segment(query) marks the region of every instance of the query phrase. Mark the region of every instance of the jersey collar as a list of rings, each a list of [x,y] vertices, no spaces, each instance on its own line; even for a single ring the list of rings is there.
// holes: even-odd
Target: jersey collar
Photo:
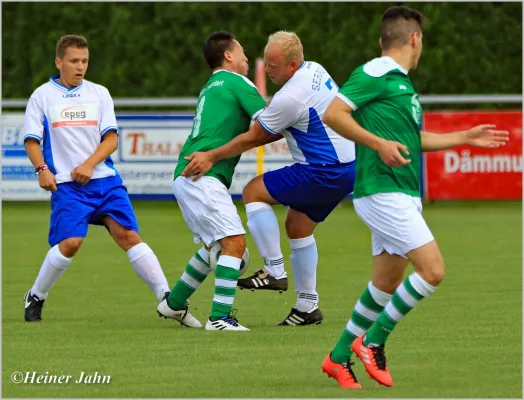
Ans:
[[[69,93],[74,92],[81,88],[83,84],[83,79],[80,85],[69,88],[57,81],[57,80],[60,76],[59,74],[50,77],[50,81],[54,86],[63,91]]]
[[[215,71],[211,74],[214,75],[217,73],[221,72],[225,72],[239,76],[243,77],[244,76],[235,72],[224,69],[220,69]]]
[[[282,88],[286,86],[296,75],[305,65],[306,64],[305,60],[303,60],[300,66],[290,79],[282,86]]]
[[[383,56],[383,58],[387,60],[387,62],[393,65],[403,73],[407,75],[408,75],[408,71],[396,62],[392,57],[388,56]]]

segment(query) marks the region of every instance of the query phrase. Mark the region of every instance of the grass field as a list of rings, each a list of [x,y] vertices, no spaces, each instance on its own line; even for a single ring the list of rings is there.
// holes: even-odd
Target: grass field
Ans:
[[[3,286],[2,295],[3,397],[290,397],[416,397],[495,397],[522,398],[522,203],[442,203],[425,206],[425,216],[439,242],[446,261],[447,275],[441,287],[399,324],[386,349],[395,388],[385,388],[368,379],[361,364],[357,360],[356,373],[364,387],[361,391],[343,390],[320,372],[322,360],[338,339],[354,304],[371,276],[370,234],[348,203],[340,207],[315,233],[319,249],[318,290],[326,320],[319,326],[290,328],[273,326],[287,315],[295,300],[293,289],[283,294],[239,291],[235,302],[240,322],[253,330],[245,333],[208,332],[185,329],[173,321],[157,318],[155,298],[133,272],[125,254],[111,241],[104,228],[92,227],[83,247],[68,270],[53,289],[44,307],[44,322],[30,324],[23,321],[23,295],[31,287],[47,250],[48,204],[4,203],[2,212]],[[176,281],[196,248],[174,203],[136,203],[142,237],[156,252],[172,286]],[[14,371],[72,375],[75,380],[82,371],[112,376],[109,384],[13,384],[10,378]],[[193,314],[203,322],[209,314],[212,294],[212,279],[208,279],[192,298]],[[249,236],[253,262],[250,271],[260,266],[258,254]],[[289,246],[283,235],[282,244],[285,257],[289,261]],[[285,209],[278,208],[279,220],[283,222]],[[243,207],[238,207],[244,220]]]

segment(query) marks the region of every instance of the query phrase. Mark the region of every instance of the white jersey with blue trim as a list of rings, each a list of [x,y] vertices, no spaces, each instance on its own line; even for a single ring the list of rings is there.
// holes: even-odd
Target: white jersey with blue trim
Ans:
[[[36,89],[30,98],[26,109],[24,123],[24,140],[33,139],[43,143],[43,151],[44,161],[55,176],[57,183],[72,181],[71,173],[73,169],[85,162],[88,158],[92,156],[100,144],[104,135],[111,131],[118,132],[113,102],[109,92],[105,87],[85,80],[78,86],[68,88],[57,81],[58,76],[54,76],[46,83]],[[93,169],[92,179],[118,175],[110,157]]]
[[[292,156],[295,161],[302,163],[312,164],[333,165],[355,161],[355,144],[339,135],[322,122],[322,118],[327,108],[338,92],[338,87],[325,69],[318,63],[304,61],[301,66],[282,88],[274,95],[269,106],[259,115],[258,120],[262,127],[271,134],[282,133],[286,139]]]

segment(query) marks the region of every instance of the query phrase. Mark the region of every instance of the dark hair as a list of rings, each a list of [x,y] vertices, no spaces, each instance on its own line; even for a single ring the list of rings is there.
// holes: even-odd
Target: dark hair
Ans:
[[[386,10],[382,18],[380,37],[381,37],[382,49],[386,50],[392,47],[405,45],[407,43],[412,32],[422,32],[424,28],[425,17],[419,12],[410,8],[402,6],[395,6]]]
[[[233,46],[233,42],[236,38],[234,34],[224,31],[218,31],[212,33],[205,39],[203,49],[203,54],[205,58],[207,63],[212,70],[219,67],[223,64],[224,60],[224,52],[228,50],[232,50]]]
[[[82,36],[76,35],[65,35],[60,38],[57,43],[56,50],[56,57],[63,58],[65,54],[67,48],[71,47],[78,48],[88,48],[88,43],[86,38]]]

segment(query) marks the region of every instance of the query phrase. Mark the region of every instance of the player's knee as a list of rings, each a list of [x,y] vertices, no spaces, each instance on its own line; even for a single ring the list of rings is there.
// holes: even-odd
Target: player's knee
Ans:
[[[444,262],[441,258],[441,260],[432,270],[430,279],[429,283],[433,286],[437,286],[443,281],[445,274],[445,267]]]
[[[80,248],[83,242],[83,240],[84,239],[75,237],[76,238],[70,238],[66,239],[59,243],[59,249],[61,254],[65,257],[70,258],[76,255],[76,254]]]
[[[292,233],[295,233],[297,224],[292,219],[288,217],[285,221],[285,228],[288,235],[288,236],[292,236]]]
[[[286,232],[289,238],[293,239],[305,237],[309,236],[312,234],[308,228],[300,224],[299,221],[290,218],[286,218],[285,224]]]
[[[255,178],[248,183],[244,188],[242,194],[243,202],[246,204],[254,202],[266,202],[267,200],[264,196],[260,189],[262,184],[263,186],[262,175]]]
[[[296,239],[303,238],[311,236],[314,232],[316,224],[304,215],[298,215],[291,216],[289,213],[285,223],[286,233],[290,239]]]
[[[126,251],[137,245],[141,243],[141,239],[137,232],[130,230],[124,229],[120,231],[115,239],[120,246]]]
[[[257,201],[255,191],[251,188],[254,186],[249,184],[244,187],[242,194],[242,198],[244,203],[247,204]]]
[[[389,294],[393,294],[397,288],[403,281],[403,276],[398,277],[394,276],[374,276],[372,282],[374,287],[381,291]]]
[[[222,239],[221,242],[222,251],[221,254],[225,255],[229,255],[238,258],[242,258],[243,255],[246,248],[246,244],[244,236],[240,235],[236,235],[238,236],[233,236]]]
[[[425,268],[419,274],[426,282],[433,286],[437,286],[443,281],[445,274],[445,266],[444,261],[441,257],[437,257],[439,258],[435,260]]]

